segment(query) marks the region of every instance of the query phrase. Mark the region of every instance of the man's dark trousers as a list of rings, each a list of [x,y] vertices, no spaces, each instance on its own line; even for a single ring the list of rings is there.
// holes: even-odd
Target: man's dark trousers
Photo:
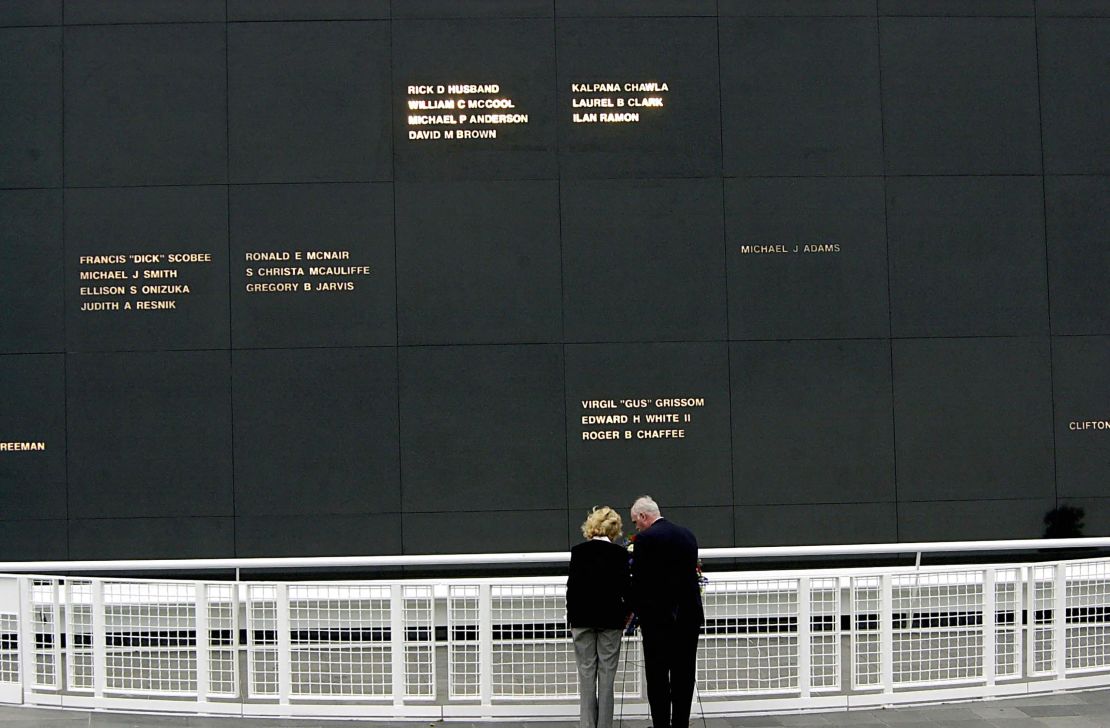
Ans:
[[[653,728],[684,728],[688,726],[696,674],[696,655],[700,624],[688,619],[647,623],[641,625],[647,688]]]

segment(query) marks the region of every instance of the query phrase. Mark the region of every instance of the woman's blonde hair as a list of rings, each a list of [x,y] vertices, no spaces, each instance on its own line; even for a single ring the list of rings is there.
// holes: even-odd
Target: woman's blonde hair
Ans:
[[[620,515],[614,510],[607,506],[595,506],[589,513],[581,528],[583,536],[588,539],[598,536],[606,536],[612,540],[616,540],[622,534],[622,521]]]

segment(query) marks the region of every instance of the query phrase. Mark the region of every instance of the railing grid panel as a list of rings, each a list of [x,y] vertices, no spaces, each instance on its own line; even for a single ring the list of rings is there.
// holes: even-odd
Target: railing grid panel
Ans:
[[[841,622],[840,589],[839,578],[812,579],[810,585],[810,617],[811,627],[810,674],[811,686],[814,691],[835,690],[840,688],[841,680]]]
[[[480,693],[479,671],[480,663],[479,628],[479,587],[475,585],[450,585],[448,595],[448,693],[451,698],[478,698]]]
[[[514,584],[510,585],[493,585],[491,589],[493,628],[493,667],[492,678],[493,696],[501,698],[544,698],[571,697],[577,695],[578,682],[572,646],[565,620],[565,584]]]
[[[857,689],[867,689],[881,686],[881,628],[883,621],[881,606],[881,579],[877,577],[854,577],[851,581],[852,629],[851,647],[852,645],[853,687]]]
[[[20,660],[19,645],[19,616],[15,613],[0,613],[0,683],[20,683],[20,677],[19,664]]]
[[[249,691],[252,696],[267,697],[274,697],[278,695],[277,604],[277,586],[272,584],[254,584],[247,587],[247,618]]]
[[[249,583],[26,577],[17,585],[18,611],[0,613],[0,697],[20,694],[12,686],[23,684],[44,703],[58,701],[50,692],[88,696],[96,706],[129,695],[155,707],[157,697],[203,701],[209,697],[295,702],[293,713],[307,715],[323,703],[383,701],[414,716],[447,700],[469,701],[527,717],[560,714],[578,695],[572,642],[565,621],[565,583],[545,578],[420,581]],[[716,574],[704,596],[706,619],[697,654],[698,688],[703,699],[768,696],[773,703],[807,708],[816,695],[850,698],[852,691],[900,691],[904,697],[1010,693],[1021,678],[1043,691],[1073,684],[1094,685],[1110,681],[1110,559],[1044,564],[845,570],[806,575],[800,572]],[[644,699],[641,640],[624,639],[615,692],[623,701]],[[245,655],[239,652],[239,621],[247,625]],[[446,617],[447,646],[435,644]],[[248,675],[239,676],[244,657]]]
[[[321,698],[335,696],[384,698],[392,695],[392,648],[390,642],[390,591],[389,586],[289,585],[289,611],[290,615],[292,696]]]
[[[707,588],[704,600],[707,622],[699,648],[697,666],[699,691],[706,695],[754,694],[796,690],[798,686],[798,643],[797,626],[799,582],[795,579],[773,580],[713,581]]]
[[[642,643],[638,630],[635,635],[623,637],[616,679],[614,685],[614,695],[619,699],[643,697],[645,695],[642,682],[642,670],[643,660]]]
[[[92,692],[94,687],[92,582],[85,580],[71,580],[65,584],[66,602],[65,620],[66,624],[68,685],[69,690],[80,692]]]
[[[208,584],[207,589],[207,605],[208,627],[207,656],[209,668],[209,679],[208,692],[213,695],[228,696],[238,695],[239,689],[239,676],[237,647],[238,639],[238,609],[237,584]]]
[[[908,575],[895,577],[893,599],[894,621],[893,654],[895,684],[941,684],[974,680],[983,677],[983,611],[982,572],[968,571]]]
[[[417,586],[406,586],[403,592],[403,620],[405,627],[404,645],[405,683],[405,696],[413,698],[434,698],[436,694],[434,601],[434,591],[433,587]]]
[[[997,678],[1010,678],[1021,675],[1021,655],[1019,635],[1021,627],[1022,597],[1021,572],[1017,569],[1004,569],[997,572],[995,586],[995,669]]]
[[[1066,668],[1068,672],[1089,672],[1110,668],[1110,562],[1079,563],[1067,566],[1067,589]]]
[[[104,583],[105,655],[105,690],[133,694],[193,694],[197,691],[196,672],[197,649],[196,640],[195,587],[189,582],[133,582],[113,581]]]
[[[45,579],[37,579],[32,581],[32,628],[34,633],[33,654],[34,673],[31,680],[35,687],[45,689],[61,689],[61,667],[58,654],[60,646],[58,641],[61,625],[61,613],[57,593],[59,580]]]
[[[1053,674],[1055,667],[1054,631],[1055,573],[1056,566],[1034,567],[1033,600],[1033,612],[1030,628],[1032,635],[1030,646],[1033,652],[1033,661],[1032,674],[1037,676]]]

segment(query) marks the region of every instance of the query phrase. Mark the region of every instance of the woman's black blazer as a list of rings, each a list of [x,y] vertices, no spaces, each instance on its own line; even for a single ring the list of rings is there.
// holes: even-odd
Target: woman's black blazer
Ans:
[[[586,627],[605,629],[623,629],[629,611],[629,590],[630,582],[628,553],[623,547],[601,540],[590,540],[572,547],[566,595],[568,621],[571,627],[579,628]]]

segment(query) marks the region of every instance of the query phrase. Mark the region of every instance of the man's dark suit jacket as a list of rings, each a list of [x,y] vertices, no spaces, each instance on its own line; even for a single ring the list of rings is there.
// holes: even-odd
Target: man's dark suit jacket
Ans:
[[[634,543],[632,563],[632,595],[633,607],[641,624],[703,624],[704,616],[697,574],[698,549],[696,539],[691,531],[660,517],[647,529],[637,534]]]
[[[568,621],[572,627],[581,628],[618,629],[623,628],[630,609],[628,605],[629,572],[628,553],[624,548],[607,541],[592,539],[572,547],[566,598]]]

